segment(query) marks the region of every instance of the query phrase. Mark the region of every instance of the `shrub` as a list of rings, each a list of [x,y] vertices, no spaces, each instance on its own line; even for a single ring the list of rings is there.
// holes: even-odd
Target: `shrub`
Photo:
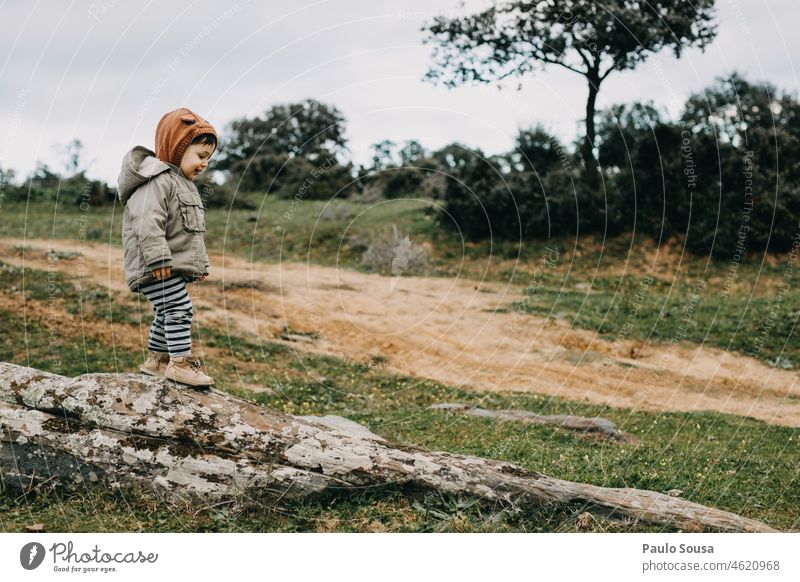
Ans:
[[[409,235],[401,236],[396,226],[392,225],[392,231],[379,234],[372,239],[366,251],[363,253],[361,263],[366,269],[398,276],[405,274],[416,274],[421,272],[428,263],[428,254],[425,248],[410,240]]]
[[[268,153],[256,156],[247,163],[242,162],[231,167],[229,183],[238,190],[246,191],[267,192],[281,198],[291,198],[298,196],[304,199],[330,199],[336,196],[347,198],[356,187],[353,183],[351,164],[341,166],[334,156],[326,155],[313,158],[302,155],[292,156]]]

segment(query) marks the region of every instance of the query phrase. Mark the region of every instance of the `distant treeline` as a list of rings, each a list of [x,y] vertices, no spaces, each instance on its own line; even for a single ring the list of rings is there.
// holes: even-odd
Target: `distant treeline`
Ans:
[[[734,257],[751,250],[785,251],[800,248],[800,102],[791,94],[781,94],[770,84],[752,84],[737,73],[688,98],[677,121],[668,120],[652,103],[614,106],[599,113],[596,154],[601,166],[602,186],[593,190],[582,182],[576,143],[569,150],[541,128],[519,132],[514,150],[501,156],[470,156],[457,174],[458,180],[447,180],[441,224],[456,226],[469,238],[495,237],[517,239],[545,238],[586,233],[604,233],[610,236],[636,230],[662,241],[674,235],[682,237],[688,249],[699,254]]]
[[[471,240],[487,239],[525,240],[593,233],[612,235],[636,230],[660,240],[679,234],[692,252],[728,256],[755,250],[785,251],[800,246],[800,102],[769,84],[753,84],[737,73],[688,98],[677,120],[668,119],[653,102],[613,106],[598,113],[595,153],[601,167],[601,186],[591,187],[583,180],[580,141],[565,145],[540,125],[518,131],[513,150],[496,156],[456,143],[429,152],[416,139],[399,144],[389,140],[374,144],[371,163],[357,167],[347,161],[346,120],[336,108],[314,100],[274,106],[260,117],[236,119],[224,129],[220,148],[207,179],[198,186],[209,207],[252,206],[254,193],[294,200],[344,198],[368,202],[401,197],[431,198],[443,209],[438,215],[442,227],[455,229]],[[18,185],[12,171],[0,169],[0,193],[6,200],[61,200],[67,203],[97,205],[114,203],[116,191],[105,183],[87,179],[80,163],[80,141],[67,147],[65,171],[58,174],[43,164]],[[223,177],[220,184],[210,181],[213,174]]]

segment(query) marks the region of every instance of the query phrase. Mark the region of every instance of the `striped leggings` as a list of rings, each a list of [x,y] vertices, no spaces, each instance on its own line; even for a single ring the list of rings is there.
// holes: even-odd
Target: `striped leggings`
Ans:
[[[173,274],[169,277],[143,286],[139,289],[146,296],[153,306],[155,317],[151,326],[148,343],[148,350],[157,352],[168,353],[172,356],[183,356],[191,354],[191,338],[192,304],[186,289],[185,281],[181,275]]]

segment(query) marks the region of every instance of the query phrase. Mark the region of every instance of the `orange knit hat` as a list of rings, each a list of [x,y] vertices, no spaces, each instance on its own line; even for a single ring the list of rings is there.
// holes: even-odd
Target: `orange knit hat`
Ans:
[[[159,122],[155,133],[156,157],[161,160],[179,166],[183,155],[193,139],[202,134],[211,134],[218,140],[217,131],[206,121],[187,108],[179,108],[164,115]]]

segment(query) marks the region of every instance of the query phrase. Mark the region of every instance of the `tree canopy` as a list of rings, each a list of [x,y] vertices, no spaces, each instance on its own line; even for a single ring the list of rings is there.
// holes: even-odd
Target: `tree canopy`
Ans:
[[[715,38],[716,28],[713,21],[715,0],[696,0],[692,2],[669,0],[565,0],[526,1],[516,0],[494,5],[479,13],[452,18],[437,16],[425,29],[430,34],[424,41],[434,44],[433,64],[425,75],[425,79],[451,87],[470,82],[488,83],[525,75],[538,67],[559,66],[586,77],[589,88],[586,109],[586,138],[581,149],[589,183],[596,184],[597,163],[593,153],[595,133],[594,120],[596,98],[601,84],[613,71],[632,69],[655,53],[668,48],[679,58],[685,49],[694,46],[703,48]]]
[[[260,155],[268,154],[293,157],[301,154],[312,160],[321,155],[341,154],[347,151],[344,116],[336,107],[324,104],[312,99],[299,103],[276,104],[259,117],[236,119],[226,127],[224,141],[220,157],[216,167],[221,170],[233,170],[242,162],[248,162]]]

